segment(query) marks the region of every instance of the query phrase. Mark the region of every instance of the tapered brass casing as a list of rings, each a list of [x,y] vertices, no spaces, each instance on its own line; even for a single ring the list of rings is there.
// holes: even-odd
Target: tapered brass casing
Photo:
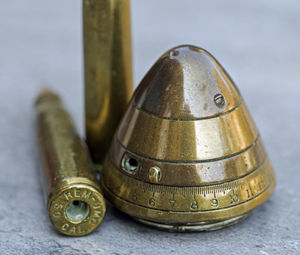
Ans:
[[[101,164],[109,148],[115,131],[126,109],[128,103],[132,94],[132,63],[131,40],[130,9],[130,4],[129,0],[83,0],[83,17],[84,39],[85,85],[85,102],[86,136],[88,145],[95,163]]]
[[[142,222],[156,227],[173,231],[194,231],[215,230],[235,223],[246,217],[249,212],[267,200],[274,190],[275,178],[273,170],[256,127],[239,92],[230,77],[214,57],[205,50],[192,46],[180,46],[167,52],[154,64],[137,89],[130,103],[126,113],[115,135],[113,144],[105,162],[101,183],[105,195],[116,207]]]
[[[66,235],[73,236],[82,236],[90,233],[96,229],[102,221],[106,210],[105,201],[103,197],[94,172],[92,168],[92,164],[85,144],[78,135],[70,115],[64,108],[58,95],[48,90],[44,90],[39,96],[36,102],[38,138],[43,163],[42,180],[42,185],[50,219],[55,228],[60,232]]]

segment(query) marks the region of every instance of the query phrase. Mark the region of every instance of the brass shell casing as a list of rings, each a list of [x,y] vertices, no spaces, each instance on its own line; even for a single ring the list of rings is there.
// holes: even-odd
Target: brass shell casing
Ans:
[[[130,0],[83,0],[83,17],[84,39],[85,95],[86,138],[94,163],[101,164],[110,146],[115,131],[125,111],[133,91],[131,35],[130,12]]]
[[[261,139],[253,121],[239,92],[230,77],[214,57],[205,50],[192,46],[180,46],[167,52],[155,63],[136,90],[125,115],[115,135],[111,149],[105,161],[101,183],[105,195],[117,208],[146,224],[172,231],[202,231],[219,229],[237,222],[246,217],[249,212],[267,200],[275,188],[275,176]]]
[[[36,102],[38,138],[43,163],[42,186],[51,222],[58,231],[66,235],[73,236],[81,236],[89,234],[97,228],[104,218],[106,208],[104,199],[96,178],[86,145],[80,138],[69,113],[65,110],[59,97],[54,93],[48,90],[44,90],[39,96]]]

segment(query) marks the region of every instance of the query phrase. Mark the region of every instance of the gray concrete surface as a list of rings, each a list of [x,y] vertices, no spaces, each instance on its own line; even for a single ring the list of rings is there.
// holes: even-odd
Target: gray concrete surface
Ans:
[[[54,0],[50,1],[30,0],[10,0],[0,2],[0,254],[71,254],[105,254],[114,255],[163,254],[300,254],[300,201],[299,197],[300,163],[299,101],[300,95],[300,1],[280,1],[254,0],[250,1],[154,0],[132,0],[135,72],[136,85],[154,61],[167,49],[176,45],[188,43],[201,46],[212,52],[226,68],[238,85],[255,119],[275,168],[278,181],[277,190],[270,200],[258,209],[244,222],[220,231],[208,233],[176,234],[157,231],[136,223],[109,206],[107,215],[101,227],[92,235],[81,238],[67,238],[56,233],[49,222],[43,202],[38,179],[37,150],[35,142],[33,100],[41,84],[48,83],[61,93],[78,124],[79,130],[83,135],[83,93],[81,19],[81,0]]]

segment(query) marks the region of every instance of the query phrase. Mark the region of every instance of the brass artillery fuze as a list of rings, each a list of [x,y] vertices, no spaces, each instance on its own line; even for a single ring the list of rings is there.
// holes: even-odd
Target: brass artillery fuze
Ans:
[[[193,46],[181,46],[168,51],[154,64],[137,89],[130,103],[126,113],[115,135],[113,144],[105,162],[101,184],[107,198],[118,208],[142,222],[156,227],[173,231],[194,231],[215,230],[235,223],[245,218],[249,212],[267,200],[275,188],[275,176],[261,139],[242,98],[230,77],[213,56],[204,50]]]

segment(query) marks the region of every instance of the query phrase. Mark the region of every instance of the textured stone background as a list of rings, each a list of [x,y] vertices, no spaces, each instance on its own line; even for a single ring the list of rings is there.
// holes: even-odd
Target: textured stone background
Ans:
[[[201,46],[212,52],[226,68],[238,85],[255,119],[275,168],[278,180],[277,190],[270,200],[254,212],[246,221],[226,229],[212,233],[176,234],[161,232],[140,225],[110,207],[102,226],[90,236],[81,238],[70,238],[61,236],[55,232],[51,226],[43,203],[39,185],[34,126],[34,110],[32,106],[36,94],[42,83],[49,83],[62,94],[68,107],[76,120],[83,135],[83,91],[81,21],[81,0],[10,0],[0,2],[0,207],[0,254],[101,254],[122,255],[153,254],[300,254],[300,201],[299,197],[300,163],[299,101],[300,95],[300,1],[254,0],[250,1],[154,0],[132,0],[135,72],[135,84],[137,84],[156,59],[167,49],[176,45],[188,43]]]

